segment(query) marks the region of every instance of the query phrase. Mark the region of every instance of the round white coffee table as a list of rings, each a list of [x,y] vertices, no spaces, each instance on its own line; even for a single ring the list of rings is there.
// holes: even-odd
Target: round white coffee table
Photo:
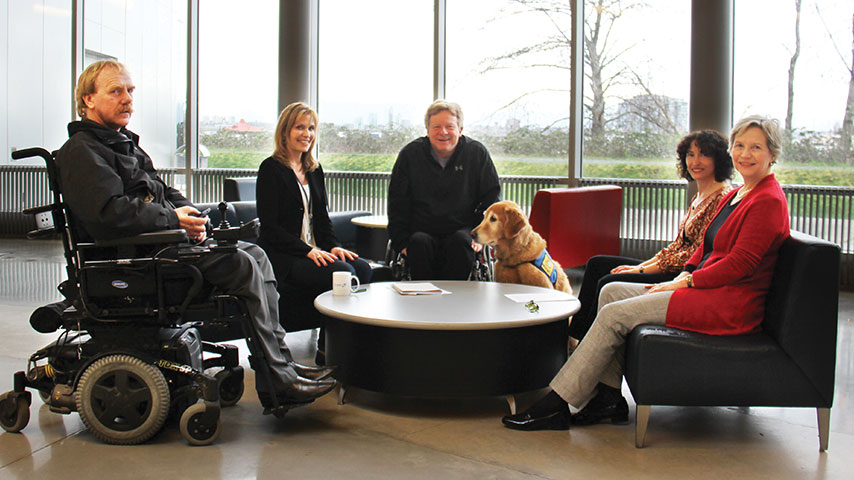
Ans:
[[[413,296],[400,295],[392,287],[392,281],[365,285],[366,291],[348,296],[335,296],[327,292],[315,298],[315,307],[329,318],[326,327],[326,356],[328,364],[338,366],[335,375],[342,383],[340,401],[349,386],[395,395],[425,397],[493,396],[507,395],[511,411],[515,411],[514,394],[545,387],[566,361],[568,317],[578,311],[580,304],[575,297],[539,287],[489,282],[433,281],[434,285],[451,293]],[[536,309],[526,306],[527,300],[539,295],[564,296],[558,301],[536,301]],[[518,304],[504,295],[522,294],[525,301]]]

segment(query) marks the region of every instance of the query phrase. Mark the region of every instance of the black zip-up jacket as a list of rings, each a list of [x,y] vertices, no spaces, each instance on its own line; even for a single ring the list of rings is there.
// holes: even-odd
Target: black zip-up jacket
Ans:
[[[165,184],[156,171],[150,158],[138,145],[139,136],[124,128],[117,132],[90,120],[73,121],[68,125],[69,139],[58,151],[56,157],[64,199],[74,217],[77,237],[79,241],[103,240],[135,235],[155,231],[180,228],[174,208],[193,204],[177,190]]]
[[[497,172],[487,149],[478,141],[461,136],[453,154],[444,168],[432,157],[430,139],[425,136],[412,141],[401,150],[393,168],[388,193],[388,229],[393,249],[400,251],[407,246],[411,235],[419,231],[438,236],[444,236],[464,228],[473,229],[481,222],[484,210],[500,199],[500,185]]]

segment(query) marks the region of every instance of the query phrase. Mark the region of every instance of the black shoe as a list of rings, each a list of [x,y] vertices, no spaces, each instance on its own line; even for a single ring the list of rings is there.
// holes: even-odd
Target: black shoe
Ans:
[[[604,394],[600,392],[581,410],[576,414],[571,416],[571,423],[578,426],[591,425],[605,422],[609,422],[613,424],[625,424],[629,423],[627,401],[622,395]]]
[[[302,365],[296,362],[291,362],[290,365],[300,377],[312,380],[320,380],[325,379],[331,376],[335,369],[335,367],[326,367]]]
[[[546,413],[539,416],[535,416],[527,411],[513,415],[508,415],[502,418],[502,422],[505,427],[518,430],[532,431],[539,430],[568,430],[570,427],[570,414],[568,408],[564,407],[550,413]]]
[[[312,380],[298,377],[295,381],[283,389],[277,392],[277,399],[282,403],[304,403],[315,399],[324,395],[334,389],[338,382],[334,379]]]

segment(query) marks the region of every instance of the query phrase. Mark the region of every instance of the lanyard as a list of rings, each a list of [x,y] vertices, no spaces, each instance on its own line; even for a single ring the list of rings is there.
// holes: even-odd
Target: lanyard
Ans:
[[[313,203],[310,194],[306,191],[306,187],[302,183],[297,180],[297,184],[299,185],[302,199],[305,207],[308,211],[309,219],[312,220],[313,218]]]

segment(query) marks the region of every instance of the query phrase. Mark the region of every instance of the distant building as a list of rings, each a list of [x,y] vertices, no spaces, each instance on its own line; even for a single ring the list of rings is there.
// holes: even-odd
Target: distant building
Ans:
[[[264,130],[248,123],[242,118],[241,118],[238,123],[224,129],[226,130],[238,132],[261,132]]]
[[[686,100],[660,95],[638,95],[622,102],[617,107],[616,118],[612,123],[614,129],[632,132],[653,132],[680,133],[688,131],[688,104]]]

